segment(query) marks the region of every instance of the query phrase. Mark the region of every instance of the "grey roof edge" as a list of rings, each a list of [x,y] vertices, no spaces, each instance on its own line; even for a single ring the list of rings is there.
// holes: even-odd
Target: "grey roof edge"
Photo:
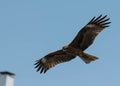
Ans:
[[[8,71],[1,71],[0,74],[4,75],[8,75],[13,76],[16,74]]]

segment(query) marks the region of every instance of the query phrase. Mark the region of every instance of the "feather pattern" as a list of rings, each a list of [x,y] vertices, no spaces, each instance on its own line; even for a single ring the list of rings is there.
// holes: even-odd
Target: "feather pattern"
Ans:
[[[66,54],[63,50],[58,50],[58,51],[51,53],[47,55],[39,60],[37,60],[35,64],[36,66],[34,67],[38,69],[36,70],[41,72],[40,73],[44,72],[44,73],[49,69],[60,63],[66,62],[71,60],[76,57],[71,55]]]
[[[87,22],[89,23],[85,26],[79,31],[77,35],[74,39],[69,45],[70,46],[78,48],[82,50],[83,51],[89,47],[93,42],[96,37],[104,28],[109,27],[109,24],[112,22],[108,22],[110,18],[107,18],[106,20],[107,15],[106,15],[102,17],[102,15],[98,16],[97,18],[95,17],[94,17],[89,21],[91,22]]]

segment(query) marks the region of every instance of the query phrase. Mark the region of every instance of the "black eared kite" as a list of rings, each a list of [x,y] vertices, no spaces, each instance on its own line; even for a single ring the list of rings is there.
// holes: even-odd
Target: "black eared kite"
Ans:
[[[42,58],[36,61],[35,66],[36,69],[37,67],[37,72],[40,71],[40,73],[45,73],[51,68],[58,64],[65,62],[67,62],[73,59],[78,56],[87,64],[88,64],[92,61],[94,61],[98,59],[98,57],[85,53],[84,50],[86,50],[93,42],[96,37],[104,28],[109,27],[110,22],[109,21],[110,18],[107,18],[107,15],[103,16],[101,15],[97,17],[94,17],[81,29],[71,43],[66,46],[65,46],[61,49],[54,52],[50,53]]]

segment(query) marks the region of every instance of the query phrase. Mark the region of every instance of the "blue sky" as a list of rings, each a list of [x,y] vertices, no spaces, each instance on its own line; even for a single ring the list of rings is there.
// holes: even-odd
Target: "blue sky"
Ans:
[[[120,61],[120,56],[119,52],[120,52],[119,46],[120,42],[120,38],[119,31],[120,33],[119,24],[119,19],[120,14],[119,10],[120,4],[119,6],[120,0],[113,1],[113,0],[109,1],[93,0],[92,1],[88,0],[1,0],[0,3],[0,59],[1,57],[0,64],[0,71],[7,70],[16,73],[15,80],[15,86],[76,86],[74,85],[83,86],[120,86],[120,67],[119,69]],[[51,52],[55,51],[61,48],[65,45],[71,42],[76,35],[79,30],[94,16],[99,16],[100,14],[107,15],[111,18],[111,23],[110,27],[101,32],[99,36],[96,39],[93,45],[88,48],[85,52],[86,52],[99,57],[99,60],[95,61],[88,65],[84,63],[81,59],[77,58],[70,62],[61,64],[48,71],[46,74],[40,74],[36,72],[33,65],[36,60]]]

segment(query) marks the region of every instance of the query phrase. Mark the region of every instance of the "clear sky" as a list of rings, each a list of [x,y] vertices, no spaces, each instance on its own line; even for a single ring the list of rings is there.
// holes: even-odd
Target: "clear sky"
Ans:
[[[120,10],[119,12],[120,4],[119,0],[89,0],[1,0],[0,3],[0,71],[7,70],[16,73],[15,80],[15,86],[119,86],[120,84],[120,48],[120,27],[119,29],[120,21]],[[51,52],[55,51],[61,48],[65,45],[71,42],[74,37],[75,37],[77,33],[90,19],[95,16],[99,16],[101,14],[105,15],[107,14],[110,18],[111,23],[110,27],[101,32],[99,36],[96,39],[93,45],[88,48],[85,52],[86,52],[99,57],[99,60],[95,61],[88,65],[84,63],[81,59],[77,58],[71,61],[72,62],[65,63],[58,65],[50,70],[45,74],[40,74],[34,69],[34,65],[35,61],[47,54]]]

